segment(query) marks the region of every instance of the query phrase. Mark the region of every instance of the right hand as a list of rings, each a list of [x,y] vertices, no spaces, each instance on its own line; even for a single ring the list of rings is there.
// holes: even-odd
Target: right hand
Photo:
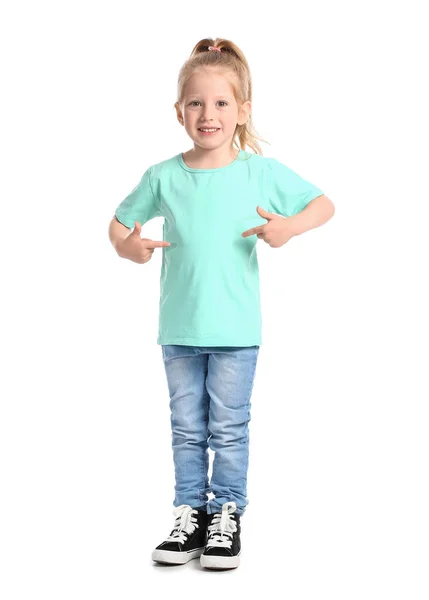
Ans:
[[[141,228],[141,224],[136,221],[134,231],[117,245],[117,251],[120,256],[141,264],[148,262],[152,257],[155,248],[170,246],[170,242],[162,241],[154,241],[148,238],[140,238]]]

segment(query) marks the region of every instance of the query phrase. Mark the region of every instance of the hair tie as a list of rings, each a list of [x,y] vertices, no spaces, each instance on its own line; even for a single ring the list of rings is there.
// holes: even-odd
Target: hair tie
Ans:
[[[208,48],[209,51],[214,50],[212,51],[217,51],[221,52],[221,48],[220,47],[210,46]]]

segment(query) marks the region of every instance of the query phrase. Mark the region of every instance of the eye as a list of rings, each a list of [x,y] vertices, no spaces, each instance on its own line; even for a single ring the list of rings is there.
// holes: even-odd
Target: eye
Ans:
[[[189,104],[191,105],[200,104],[200,101],[191,101]],[[227,102],[225,101],[218,101],[224,105],[227,105]]]

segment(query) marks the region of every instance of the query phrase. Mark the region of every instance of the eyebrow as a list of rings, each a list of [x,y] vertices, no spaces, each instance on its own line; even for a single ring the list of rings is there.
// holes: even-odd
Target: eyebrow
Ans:
[[[232,97],[228,94],[220,94],[213,97],[217,98],[230,98]],[[196,97],[200,97],[200,94],[192,94],[188,96],[185,97],[187,98]]]

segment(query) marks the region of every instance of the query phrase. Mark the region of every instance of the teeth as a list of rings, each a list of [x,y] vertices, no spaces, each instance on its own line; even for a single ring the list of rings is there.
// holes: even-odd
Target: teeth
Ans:
[[[199,129],[202,131],[208,132],[212,132],[217,130],[217,128],[213,129]]]

